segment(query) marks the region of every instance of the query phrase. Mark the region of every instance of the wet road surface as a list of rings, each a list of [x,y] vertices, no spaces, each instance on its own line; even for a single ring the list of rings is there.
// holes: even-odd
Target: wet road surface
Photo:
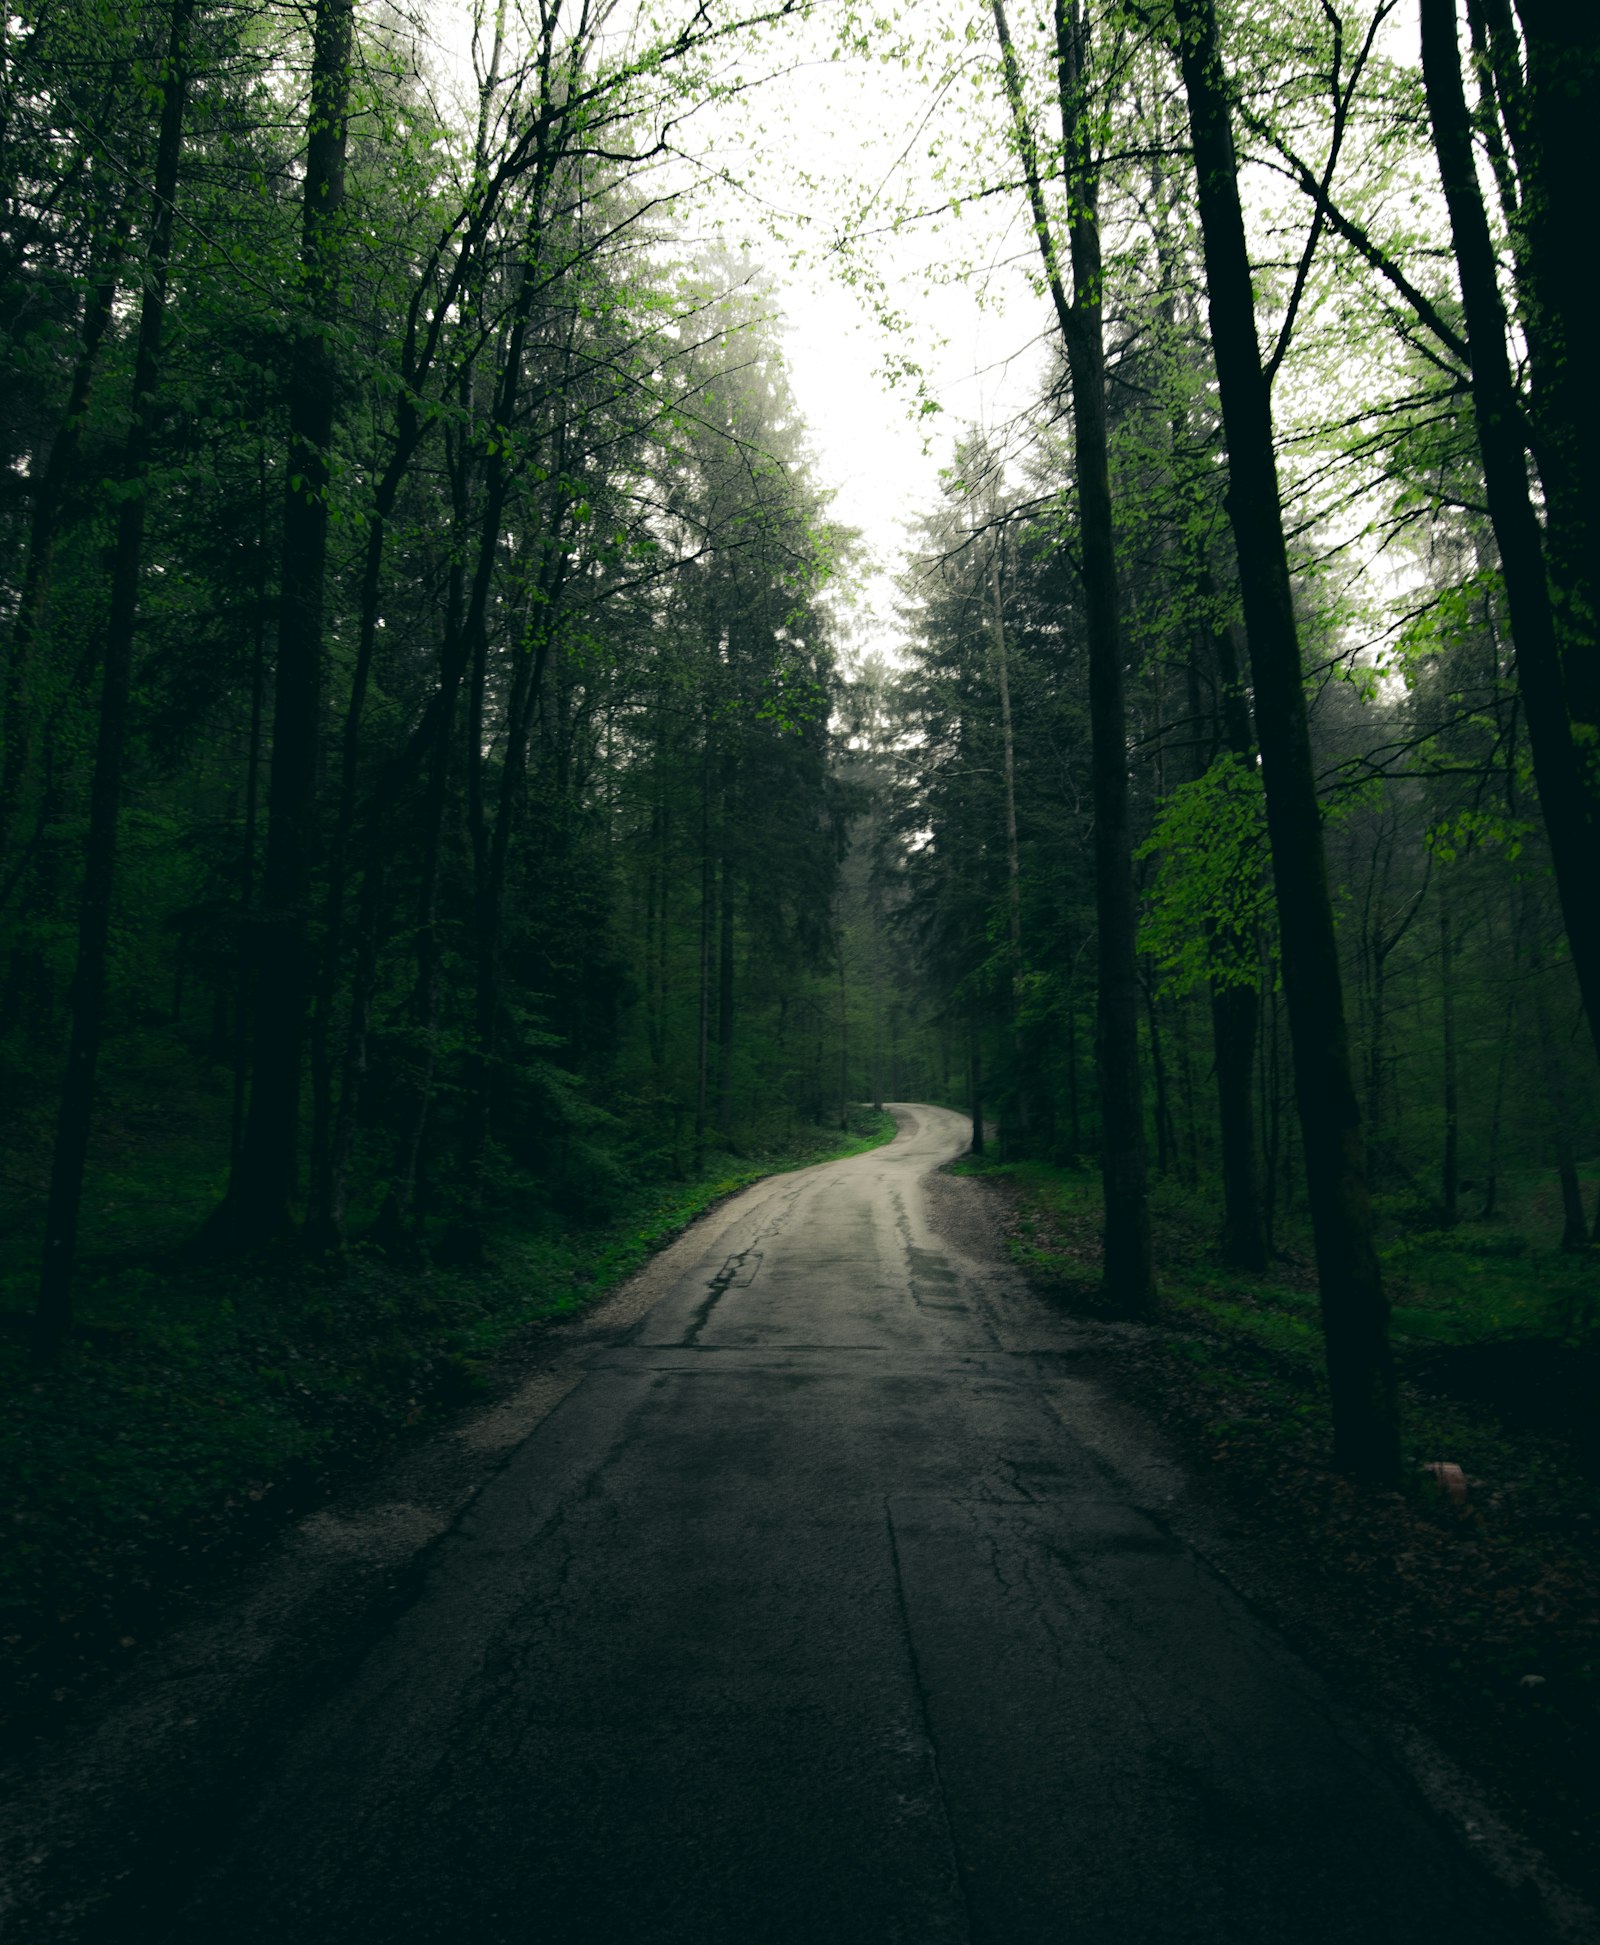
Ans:
[[[368,1651],[338,1695],[289,1732],[205,1876],[173,1893],[150,1935],[194,1945],[237,1941],[718,1945],[1072,1941],[1485,1941],[1524,1937],[1484,1874],[1322,1686],[1074,1432],[1073,1331],[998,1265],[968,1261],[928,1224],[922,1183],[965,1144],[956,1115],[917,1107],[890,1148],[758,1185],[632,1329],[584,1345],[539,1426],[431,1554],[417,1597]]]

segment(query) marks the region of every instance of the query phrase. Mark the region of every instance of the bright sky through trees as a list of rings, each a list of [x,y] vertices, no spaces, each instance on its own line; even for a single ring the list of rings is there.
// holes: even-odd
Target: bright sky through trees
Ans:
[[[757,63],[740,56],[739,73],[763,78],[735,98],[703,107],[673,132],[677,153],[664,164],[664,176],[681,184],[683,232],[743,256],[773,289],[793,390],[838,521],[861,532],[870,554],[852,632],[860,648],[892,652],[897,628],[893,583],[913,520],[930,507],[958,431],[975,423],[995,430],[1030,408],[1040,389],[1045,309],[1028,284],[1031,242],[1018,198],[968,206],[958,215],[895,226],[896,211],[938,208],[945,198],[931,154],[930,107],[948,100],[893,59],[832,58],[844,10],[826,6],[766,37]],[[421,31],[471,116],[471,0],[425,0]],[[877,285],[875,304],[859,277],[867,265]],[[841,236],[854,237],[854,261],[837,247]]]

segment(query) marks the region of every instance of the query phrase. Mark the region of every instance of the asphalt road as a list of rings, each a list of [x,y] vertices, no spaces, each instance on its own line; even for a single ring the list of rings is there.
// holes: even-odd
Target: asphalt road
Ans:
[[[997,1264],[967,1260],[928,1223],[925,1178],[965,1144],[957,1116],[916,1106],[891,1147],[761,1184],[676,1258],[681,1270],[631,1328],[581,1339],[539,1425],[429,1554],[418,1592],[329,1699],[282,1736],[244,1812],[198,1879],[175,1885],[151,1935],[195,1945],[424,1941],[719,1945],[1072,1941],[1492,1941],[1524,1936],[1469,1850],[1428,1812],[1396,1764],[1073,1426],[1088,1389],[1073,1373],[1074,1331]]]

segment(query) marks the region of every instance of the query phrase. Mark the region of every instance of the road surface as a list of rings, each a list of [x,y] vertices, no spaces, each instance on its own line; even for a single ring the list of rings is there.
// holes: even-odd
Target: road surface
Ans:
[[[427,1945],[789,1945],[1183,1941],[1493,1941],[1525,1936],[1472,1856],[1321,1684],[1165,1524],[1140,1487],[1073,1430],[1095,1387],[1074,1374],[1075,1332],[1000,1264],[969,1260],[929,1224],[924,1184],[965,1142],[958,1116],[913,1106],[891,1147],[762,1183],[678,1251],[669,1283],[630,1328],[576,1336],[542,1421],[430,1554],[417,1593],[328,1699],[285,1734],[208,1867],[160,1897],[149,1935],[189,1945]]]

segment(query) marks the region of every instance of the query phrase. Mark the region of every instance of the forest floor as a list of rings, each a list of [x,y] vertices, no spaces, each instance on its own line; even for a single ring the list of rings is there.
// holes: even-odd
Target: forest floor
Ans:
[[[42,1373],[29,1356],[28,1319],[36,1268],[29,1252],[32,1225],[13,1220],[0,1233],[0,1500],[7,1525],[0,1553],[0,1727],[14,1735],[47,1726],[130,1657],[192,1590],[326,1496],[332,1484],[481,1395],[489,1362],[614,1287],[715,1204],[763,1176],[875,1147],[895,1135],[891,1116],[857,1109],[850,1127],[777,1126],[738,1154],[709,1152],[685,1178],[634,1186],[603,1215],[579,1222],[506,1194],[479,1269],[400,1262],[363,1243],[319,1262],[292,1251],[250,1267],[196,1260],[182,1246],[198,1224],[181,1196],[169,1202],[171,1237],[152,1242],[152,1152],[110,1151],[91,1184],[99,1226],[86,1253],[77,1331],[62,1368]]]
[[[1537,1248],[1508,1223],[1426,1228],[1402,1208],[1386,1211],[1384,1250],[1403,1400],[1407,1479],[1401,1492],[1361,1494],[1328,1468],[1329,1422],[1309,1243],[1257,1279],[1221,1267],[1203,1206],[1175,1187],[1158,1185],[1154,1199],[1162,1311],[1153,1326],[1119,1325],[1106,1379],[1157,1418],[1221,1495],[1256,1564],[1252,1594],[1310,1659],[1419,1730],[1482,1785],[1494,1813],[1533,1843],[1588,1900],[1600,1896],[1600,1483],[1600,1259]],[[964,1161],[953,1172],[985,1176],[998,1197],[1007,1247],[1047,1296],[1082,1316],[1099,1313],[1099,1188],[1092,1176],[1039,1163]],[[1466,1498],[1452,1499],[1427,1468],[1438,1461],[1461,1466]]]

